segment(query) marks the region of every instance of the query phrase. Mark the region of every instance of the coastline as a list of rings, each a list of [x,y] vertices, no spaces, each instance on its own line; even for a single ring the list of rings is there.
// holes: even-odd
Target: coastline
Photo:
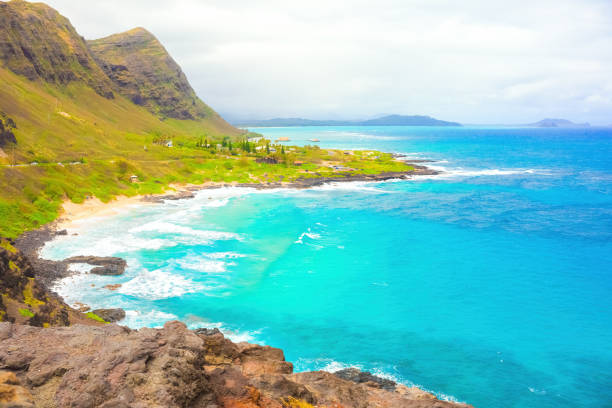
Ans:
[[[193,198],[196,191],[232,187],[238,188],[275,189],[281,188],[294,189],[305,189],[330,183],[345,182],[380,182],[388,180],[409,179],[415,175],[434,175],[440,172],[420,166],[415,171],[396,173],[385,173],[370,175],[354,175],[334,177],[305,179],[289,183],[244,184],[238,183],[206,183],[199,185],[170,185],[170,190],[160,194],[128,197],[120,196],[107,203],[103,202],[96,198],[88,198],[86,202],[79,204],[64,202],[62,215],[56,220],[38,229],[24,233],[15,240],[15,247],[23,252],[36,270],[36,280],[40,282],[45,289],[62,300],[60,296],[52,292],[53,282],[76,273],[69,270],[71,259],[56,261],[40,258],[39,251],[43,245],[57,236],[68,235],[67,229],[74,229],[81,221],[108,217],[125,210],[131,206],[162,203],[166,200],[179,200]],[[298,384],[302,383],[312,385],[317,384],[324,396],[306,398],[314,402],[318,398],[335,398],[349,389],[363,393],[363,397],[377,401],[392,401],[390,407],[411,406],[413,403],[424,407],[450,407],[454,406],[469,407],[469,405],[454,401],[440,400],[431,392],[413,385],[408,386],[355,368],[346,368],[336,372],[314,371],[293,373],[293,364],[285,362],[280,349],[270,349],[278,351],[284,364],[292,368],[280,370],[284,381],[290,378]],[[251,365],[244,373],[256,386],[265,390],[267,395],[281,394],[289,392],[283,388],[279,392],[277,385],[269,386],[252,379]],[[204,328],[191,331],[205,340],[213,336],[222,336],[218,329],[208,329]],[[146,329],[159,331],[160,335],[175,325],[181,331],[185,324],[178,322],[167,322],[162,329]],[[260,346],[248,343],[234,343],[241,349],[260,349],[269,350],[270,346]],[[108,258],[92,256],[74,257],[77,258],[94,258],[108,262],[125,261],[120,258]],[[131,329],[119,326],[126,332],[140,333],[139,329]],[[108,326],[112,332],[112,326],[122,325],[120,320],[113,325],[111,320]],[[256,366],[263,365],[266,372],[266,362],[257,361]],[[125,312],[121,309],[102,309],[109,312],[118,311]],[[232,347],[236,346],[228,340],[222,340]],[[312,375],[316,378],[316,383],[310,383]],[[254,374],[263,369],[258,367]],[[79,304],[72,307],[79,309]],[[51,331],[47,336],[53,336]]]
[[[22,251],[38,271],[37,277],[46,288],[50,289],[55,281],[69,276],[74,273],[68,270],[69,263],[62,261],[54,261],[39,257],[39,250],[49,241],[53,240],[56,236],[67,235],[69,230],[77,229],[79,224],[85,220],[100,219],[117,214],[132,206],[157,204],[169,200],[178,200],[194,198],[194,193],[203,190],[233,187],[238,188],[273,189],[283,188],[292,189],[306,189],[331,183],[346,182],[380,182],[397,179],[409,179],[414,176],[437,175],[441,172],[422,165],[426,160],[404,161],[413,167],[413,171],[399,172],[389,172],[374,174],[340,174],[336,177],[319,177],[303,178],[290,182],[248,183],[230,183],[208,182],[201,184],[170,184],[167,190],[160,194],[127,196],[119,196],[106,203],[95,197],[90,197],[82,203],[74,203],[68,200],[63,203],[61,215],[55,220],[37,229],[25,232],[15,239],[15,246]]]

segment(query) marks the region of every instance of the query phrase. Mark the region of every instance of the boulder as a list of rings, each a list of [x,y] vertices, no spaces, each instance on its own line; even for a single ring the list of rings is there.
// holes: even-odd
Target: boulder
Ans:
[[[125,318],[126,314],[124,310],[120,308],[113,308],[109,309],[96,309],[92,311],[95,314],[104,320],[108,322],[116,322],[121,320]]]

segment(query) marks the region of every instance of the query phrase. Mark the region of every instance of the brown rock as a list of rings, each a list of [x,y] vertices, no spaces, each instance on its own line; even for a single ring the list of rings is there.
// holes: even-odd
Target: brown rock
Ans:
[[[0,371],[0,407],[15,408],[33,408],[35,407],[33,398],[29,391],[20,385],[20,381],[13,372],[5,371]]]
[[[121,320],[125,318],[126,314],[124,310],[120,308],[114,308],[110,309],[98,309],[91,311],[95,314],[104,320],[108,322],[116,322]]]
[[[428,394],[407,388],[395,391],[389,391],[345,380],[326,372],[318,372],[291,374],[293,366],[285,360],[281,349],[244,343],[234,344],[215,329],[188,330],[184,324],[175,321],[166,323],[162,329],[148,329],[133,330],[113,324],[95,327],[79,325],[68,327],[42,328],[9,323],[0,323],[0,370],[9,370],[3,383],[0,377],[0,395],[19,396],[25,405],[14,406],[95,407],[177,407],[224,407],[245,408],[270,407],[277,408],[307,404],[323,407],[449,408],[464,406],[437,400]],[[25,386],[19,387],[18,380]]]

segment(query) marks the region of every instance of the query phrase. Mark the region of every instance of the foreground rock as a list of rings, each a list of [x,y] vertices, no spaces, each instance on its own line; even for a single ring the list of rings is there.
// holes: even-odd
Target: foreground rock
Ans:
[[[110,309],[96,309],[91,312],[93,313],[101,318],[107,322],[116,322],[121,320],[125,318],[126,314],[124,310],[120,308],[114,308]]]
[[[468,406],[437,400],[433,395],[398,385],[387,390],[367,383],[360,384],[326,372],[293,373],[292,364],[284,360],[283,352],[279,349],[245,343],[233,344],[216,329],[189,331],[184,324],[175,321],[166,323],[163,329],[141,329],[137,331],[112,324],[97,327],[78,325],[67,327],[40,328],[4,322],[0,324],[0,368],[11,375],[11,386],[22,387],[18,390],[24,398],[33,400],[36,407],[230,407],[234,408],[267,407],[395,407],[444,408]]]

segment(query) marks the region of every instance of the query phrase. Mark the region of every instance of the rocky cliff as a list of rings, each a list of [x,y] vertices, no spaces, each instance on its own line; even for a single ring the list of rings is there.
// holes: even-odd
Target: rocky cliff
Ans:
[[[137,331],[111,324],[102,327],[78,326],[46,329],[0,322],[0,368],[5,371],[0,377],[8,380],[3,386],[11,392],[0,393],[12,407],[132,407],[136,408],[167,407],[225,407],[229,408],[282,407],[367,407],[446,408],[467,406],[437,400],[434,396],[415,388],[410,388],[392,383],[383,388],[378,382],[372,381],[362,383],[348,380],[327,372],[293,373],[292,364],[284,360],[283,352],[279,349],[245,343],[233,344],[216,329],[189,331],[182,322],[167,322],[162,329],[141,329]]]
[[[14,0],[10,2],[0,2],[0,64],[14,72],[24,76],[31,80],[41,80],[49,83],[66,84],[75,81],[85,82],[99,94],[107,98],[113,98],[112,83],[93,58],[84,40],[76,31],[68,19],[60,15],[57,11],[42,3],[31,3],[20,0]]]
[[[81,324],[98,325],[102,324],[96,316],[80,313],[66,305],[60,298],[45,289],[36,278],[35,269],[22,252],[15,248],[9,240],[0,239],[0,320],[38,326],[66,326],[77,323]]]

